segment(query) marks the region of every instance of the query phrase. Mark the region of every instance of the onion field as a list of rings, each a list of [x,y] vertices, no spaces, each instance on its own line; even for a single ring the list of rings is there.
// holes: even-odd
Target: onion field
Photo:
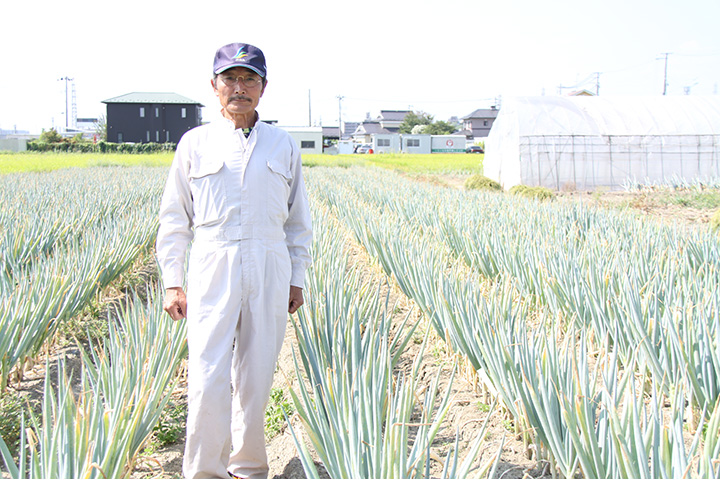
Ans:
[[[449,386],[462,374],[493,401],[491,414],[504,418],[537,462],[548,465],[548,476],[592,478],[720,477],[720,240],[708,229],[691,229],[646,221],[618,211],[603,210],[576,202],[543,202],[502,194],[458,189],[414,180],[390,170],[370,167],[315,167],[304,169],[314,221],[313,266],[307,271],[304,307],[291,320],[289,331],[297,340],[294,362],[295,388],[289,392],[299,421],[288,424],[307,478],[405,478],[498,476],[504,446],[488,451],[486,419],[468,445],[453,444],[440,460],[430,451],[453,404]],[[0,176],[0,392],[21,388],[24,373],[48,354],[60,324],[71,319],[153,247],[166,167],[102,167]],[[113,314],[107,338],[84,347],[81,372],[48,374],[41,406],[23,421],[19,452],[0,440],[6,474],[13,478],[127,477],[167,402],[186,351],[184,322],[174,323],[162,312],[160,287],[148,284],[147,291]],[[422,330],[420,352],[436,341],[453,354],[449,384],[436,378],[420,387],[420,354],[409,368],[399,368],[399,359]],[[421,325],[409,315],[399,319],[381,290],[348,255],[349,245],[361,249],[392,285],[422,313]]]

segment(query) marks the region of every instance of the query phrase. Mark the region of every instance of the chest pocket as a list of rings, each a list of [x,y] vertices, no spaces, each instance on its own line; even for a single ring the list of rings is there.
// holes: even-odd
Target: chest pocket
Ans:
[[[195,226],[215,223],[220,219],[226,208],[227,197],[226,192],[224,162],[212,159],[200,158],[192,164],[188,175],[193,199],[194,221]]]
[[[283,225],[288,216],[288,201],[290,196],[292,180],[292,176],[289,159],[277,158],[268,158],[266,161],[266,178],[267,184],[265,200],[268,218],[272,225]]]
[[[287,184],[289,188],[292,180],[292,176],[289,164],[289,162],[285,162],[277,159],[272,158],[267,160],[267,165],[270,171],[275,174],[280,176]]]

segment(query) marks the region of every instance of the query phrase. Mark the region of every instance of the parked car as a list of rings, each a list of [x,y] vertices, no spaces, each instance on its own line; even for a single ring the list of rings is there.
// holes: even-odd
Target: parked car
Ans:
[[[482,147],[478,145],[471,145],[466,148],[466,153],[480,153],[480,154],[484,153],[484,151]]]
[[[357,148],[356,153],[361,154],[370,154],[374,153],[372,147],[372,145],[368,144],[365,144],[361,145]]]

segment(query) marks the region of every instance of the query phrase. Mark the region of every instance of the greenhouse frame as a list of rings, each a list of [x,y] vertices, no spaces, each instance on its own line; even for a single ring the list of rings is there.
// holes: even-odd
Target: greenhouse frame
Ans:
[[[501,109],[485,143],[484,173],[507,188],[517,185],[540,186],[558,190],[592,190],[601,187],[617,190],[632,184],[641,184],[717,182],[720,177],[720,97],[683,96],[627,97],[550,97],[523,97],[507,100]]]

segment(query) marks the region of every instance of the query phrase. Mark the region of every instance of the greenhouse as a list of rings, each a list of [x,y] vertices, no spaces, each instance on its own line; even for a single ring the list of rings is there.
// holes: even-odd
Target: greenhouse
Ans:
[[[521,97],[507,100],[501,109],[486,141],[484,167],[485,175],[500,182],[506,189],[518,184],[546,187],[559,190],[592,190],[598,187],[617,189],[633,184],[717,182],[720,177],[720,96],[592,97],[544,97]]]

